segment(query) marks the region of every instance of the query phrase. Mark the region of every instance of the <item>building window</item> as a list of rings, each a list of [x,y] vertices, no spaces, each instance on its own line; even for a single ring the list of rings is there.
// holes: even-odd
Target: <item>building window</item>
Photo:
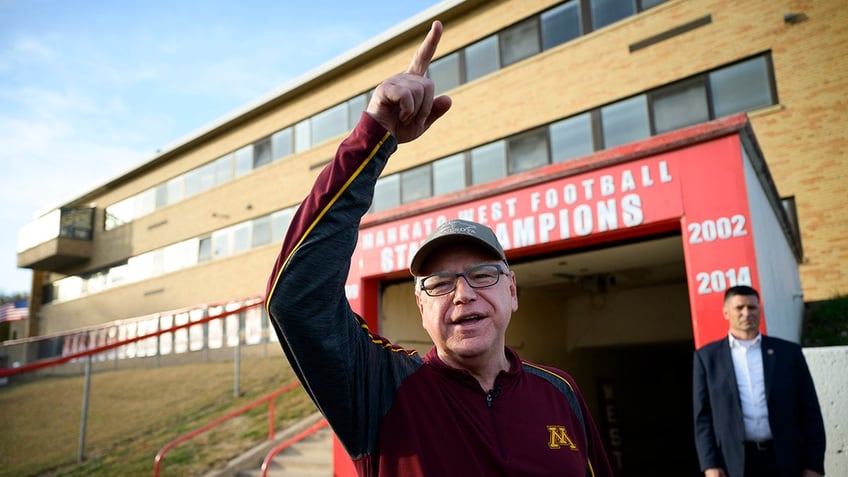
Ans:
[[[233,254],[244,252],[251,248],[251,226],[250,222],[244,222],[231,227],[232,233],[232,248],[230,253]]]
[[[456,87],[461,84],[459,61],[459,53],[453,53],[432,62],[428,69],[428,77],[434,82],[435,88],[434,94],[438,95]]]
[[[540,52],[539,37],[539,30],[537,18],[533,17],[517,24],[505,30],[500,34],[502,49],[503,66],[507,66],[539,53]]]
[[[105,212],[104,225],[105,230],[111,230],[127,223],[131,222],[134,218],[134,213],[133,198],[131,197],[114,204],[106,208]]]
[[[253,169],[253,145],[250,144],[239,149],[234,153],[235,173],[234,172],[235,177],[239,177],[248,173]]]
[[[600,109],[604,142],[604,147],[609,148],[643,139],[650,136],[650,130],[647,112],[646,95],[641,95],[614,103]]]
[[[167,183],[167,192],[168,204],[174,204],[184,199],[183,194],[184,174],[171,179]]]
[[[198,244],[198,262],[203,262],[208,261],[212,259],[212,239],[210,235],[200,237]]]
[[[434,195],[439,195],[463,189],[466,185],[466,175],[465,154],[459,153],[433,162],[433,188]]]
[[[656,134],[700,123],[718,117],[710,108],[710,92],[707,86],[709,78],[719,93],[735,82],[744,81],[749,91],[760,93],[747,95],[755,99],[744,102],[726,94],[720,94],[713,102],[734,104],[723,109],[725,115],[738,112],[776,102],[770,63],[767,54],[751,60],[673,83],[634,97],[628,98],[582,114],[551,123],[546,130],[540,130],[529,136],[517,136],[471,150],[469,163],[465,162],[463,153],[432,162],[433,194],[437,195],[461,189],[466,184],[479,184],[545,165],[549,153],[551,162],[556,163],[591,154],[596,150],[637,141]],[[390,202],[399,203],[401,198],[382,197],[381,202],[388,208]],[[509,144],[509,162],[507,170],[506,153],[504,144]],[[470,170],[470,180],[466,179],[466,170]],[[389,181],[392,176],[386,176],[380,181]],[[400,195],[400,186],[394,191]]]
[[[271,243],[280,243],[283,239],[288,229],[294,212],[297,208],[291,207],[271,214]]]
[[[286,128],[272,135],[272,140],[273,158],[276,160],[283,158],[292,154],[292,128]]]
[[[154,275],[155,263],[154,252],[148,252],[128,259],[128,272],[126,278],[127,282],[134,282],[147,279]]]
[[[154,189],[154,209],[164,208],[168,203],[168,193],[167,184],[158,184]]]
[[[576,38],[582,34],[580,16],[580,4],[579,0],[574,0],[553,8],[541,14],[542,49],[546,50]]]
[[[165,247],[163,251],[163,270],[165,274],[192,266],[197,263],[198,256],[197,252],[198,242],[197,238],[184,241]]]
[[[799,248],[799,252],[803,250],[796,203],[795,196],[781,198],[781,203],[783,208],[786,213],[789,222],[790,230]]]
[[[350,130],[358,123],[361,116],[367,107],[368,99],[368,95],[366,92],[355,97],[348,101],[348,121],[346,130]]]
[[[512,138],[508,141],[509,159],[509,174],[515,174],[541,167],[549,163],[548,156],[548,152],[547,131],[543,128],[535,131]]]
[[[599,29],[635,14],[635,9],[634,0],[590,0],[590,5],[593,30]]]
[[[214,163],[210,162],[197,168],[199,181],[200,192],[202,192],[213,188],[216,184],[216,172]]]
[[[401,188],[401,202],[405,204],[418,200],[432,196],[431,186],[432,182],[430,164],[407,170],[400,174]]]
[[[471,176],[472,184],[479,184],[488,182],[505,177],[507,175],[506,160],[505,141],[501,140],[486,145],[475,148],[470,151],[471,163]]]
[[[258,217],[252,221],[252,246],[256,247],[271,243],[271,216]]]
[[[150,252],[150,253],[144,255],[149,255],[149,267],[146,271],[148,275],[144,278],[147,278],[160,275],[164,273],[164,249],[158,249]]]
[[[584,156],[594,152],[591,115],[590,113],[586,113],[566,119],[557,122],[550,125],[549,131],[550,137],[552,162],[555,163],[563,162],[573,158]]]
[[[142,192],[134,197],[134,219],[151,213],[155,210],[155,189],[149,189]]]
[[[394,174],[379,179],[376,183],[372,205],[372,210],[374,212],[388,209],[399,206],[400,199],[399,174]]]
[[[123,264],[111,267],[107,274],[107,286],[112,287],[120,285],[130,280],[131,276],[130,266],[128,262]]]
[[[83,277],[85,284],[84,288],[86,293],[96,293],[102,291],[106,288],[106,274],[102,272],[98,272],[91,275],[87,277]]]
[[[49,293],[47,303],[55,299],[66,300],[101,291],[118,285],[140,281],[193,266],[206,261],[222,258],[273,242],[280,242],[284,237],[297,206],[293,206],[268,215],[236,224],[200,237],[196,237],[129,258],[126,262],[108,267],[76,277],[72,280],[60,280],[45,288],[45,293]],[[91,215],[90,209],[78,210],[79,214]],[[54,287],[60,295],[53,295]],[[76,290],[75,284],[79,284],[80,289]],[[133,205],[130,201],[124,202]]]
[[[709,76],[709,81],[715,115],[717,118],[740,112],[753,110],[777,103],[771,87],[770,73],[771,69],[766,56],[761,56],[756,58],[712,72]]]
[[[270,137],[254,143],[253,154],[253,168],[255,169],[271,162],[272,158],[271,145]]]
[[[185,175],[185,197],[188,198],[193,196],[201,192],[200,183],[200,169],[194,169],[189,171]]]
[[[92,232],[93,228],[94,208],[87,207],[73,208],[66,207],[61,209],[59,213],[59,227],[58,236],[86,240],[91,240],[93,236]]]
[[[211,236],[212,238],[212,259],[219,259],[227,256],[231,253],[232,247],[232,228],[226,228],[220,230],[214,231]]]
[[[233,179],[233,154],[228,154],[221,157],[214,162],[214,169],[215,185],[221,185]]]
[[[56,291],[55,294],[58,300],[67,300],[76,298],[82,295],[83,281],[81,277],[73,276],[56,281],[54,285]]]
[[[348,118],[347,103],[342,103],[312,116],[310,123],[311,125],[311,145],[316,145],[344,133],[348,130]]]
[[[651,94],[651,103],[655,133],[661,133],[704,122],[709,120],[709,110],[704,82],[701,77],[681,82],[662,88]]]
[[[295,152],[302,152],[307,150],[312,146],[310,123],[309,119],[297,123],[294,127],[294,140]]]
[[[470,82],[500,69],[500,63],[498,47],[498,39],[497,35],[493,35],[477,42],[465,48],[465,81]]]

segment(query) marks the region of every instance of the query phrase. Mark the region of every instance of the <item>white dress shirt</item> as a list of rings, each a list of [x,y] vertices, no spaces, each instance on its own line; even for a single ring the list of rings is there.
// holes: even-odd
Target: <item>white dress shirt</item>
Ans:
[[[759,442],[772,439],[772,433],[769,424],[765,388],[761,342],[762,334],[751,340],[739,340],[729,333],[729,341],[736,379],[742,410],[746,440]]]

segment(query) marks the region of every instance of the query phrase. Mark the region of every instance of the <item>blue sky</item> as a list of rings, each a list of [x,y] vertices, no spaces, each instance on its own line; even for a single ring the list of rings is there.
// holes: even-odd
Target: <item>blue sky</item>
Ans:
[[[29,293],[31,271],[17,268],[17,239],[19,230],[40,213],[63,204],[141,164],[163,148],[340,55],[439,2],[435,0],[358,1],[205,0],[0,0],[0,151],[3,166],[0,187],[0,294]]]

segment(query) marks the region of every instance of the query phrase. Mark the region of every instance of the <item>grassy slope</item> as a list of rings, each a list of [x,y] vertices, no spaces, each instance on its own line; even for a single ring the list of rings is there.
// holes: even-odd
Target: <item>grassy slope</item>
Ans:
[[[295,380],[292,372],[281,353],[273,357],[241,359],[240,398],[234,398],[234,366],[232,362],[217,362],[144,369],[128,369],[93,373],[92,377],[84,455],[86,460],[78,464],[84,377],[47,377],[0,387],[0,477],[47,476],[84,476],[91,477],[153,475],[154,457],[163,446],[179,436],[194,430]],[[161,476],[196,476],[224,466],[227,461],[266,439],[268,431],[267,405],[262,405],[168,451],[161,465]],[[300,386],[275,401],[277,430],[301,417],[316,411]]]

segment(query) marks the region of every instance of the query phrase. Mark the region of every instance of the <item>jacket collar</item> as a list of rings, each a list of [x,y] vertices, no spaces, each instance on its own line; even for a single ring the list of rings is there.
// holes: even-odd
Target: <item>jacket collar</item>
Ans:
[[[457,368],[451,366],[441,360],[435,347],[433,347],[428,352],[424,358],[425,363],[438,373],[451,379],[459,382],[467,386],[483,391],[475,377],[465,369]],[[495,379],[495,385],[501,390],[511,385],[517,381],[523,373],[520,358],[515,350],[505,346],[504,350],[510,365],[509,371],[501,371]]]

